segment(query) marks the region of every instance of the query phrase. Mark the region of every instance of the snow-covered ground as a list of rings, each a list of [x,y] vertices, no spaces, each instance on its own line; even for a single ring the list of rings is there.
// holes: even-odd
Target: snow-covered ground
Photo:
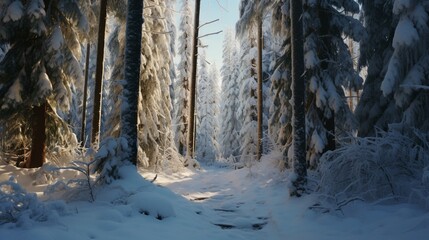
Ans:
[[[315,195],[308,195],[301,198],[289,198],[286,181],[287,173],[279,171],[273,158],[265,157],[261,163],[250,170],[246,168],[235,170],[229,168],[207,167],[198,171],[185,170],[175,174],[159,174],[153,185],[129,168],[123,168],[123,174],[127,178],[115,182],[108,187],[95,190],[95,202],[83,201],[70,201],[66,203],[47,204],[44,200],[30,206],[44,207],[38,211],[24,210],[16,223],[5,223],[0,225],[0,239],[40,240],[127,239],[187,239],[301,239],[427,239],[429,235],[429,213],[414,206],[403,204],[384,206],[355,202],[349,204],[340,211],[325,213],[308,208],[318,202]],[[38,192],[39,199],[53,198],[58,195],[41,195],[46,185],[35,183],[34,179],[42,179],[40,171],[18,169],[9,165],[0,165],[0,181],[8,180],[13,174],[16,181],[29,190]],[[4,211],[7,200],[4,198],[0,200],[0,211]],[[149,180],[154,177],[154,173],[142,173]],[[73,172],[64,171],[64,176],[73,177]],[[83,192],[79,195],[88,197],[88,192]],[[39,221],[33,221],[36,211]]]

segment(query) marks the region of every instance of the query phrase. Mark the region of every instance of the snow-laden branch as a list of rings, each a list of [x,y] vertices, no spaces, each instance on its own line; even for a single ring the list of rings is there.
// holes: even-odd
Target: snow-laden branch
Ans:
[[[176,13],[180,13],[180,12],[172,8],[166,6],[158,5],[152,5],[148,6],[144,6],[144,9],[154,8],[157,7],[161,7]]]
[[[429,86],[423,85],[416,85],[406,84],[402,84],[401,87],[404,88],[411,88],[417,90],[429,90]]]

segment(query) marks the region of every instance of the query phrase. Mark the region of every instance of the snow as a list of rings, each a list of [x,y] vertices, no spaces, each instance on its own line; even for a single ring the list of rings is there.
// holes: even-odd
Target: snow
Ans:
[[[44,71],[40,73],[39,78],[38,85],[40,89],[39,92],[42,96],[46,96],[44,95],[52,91],[53,88],[50,80],[48,75],[47,75],[45,71]]]
[[[22,90],[22,88],[19,77],[18,79],[15,80],[12,86],[11,86],[6,94],[6,99],[9,99],[18,103],[22,102],[21,92]]]
[[[393,40],[392,46],[396,49],[404,45],[406,46],[410,46],[419,40],[419,35],[413,23],[409,18],[405,17],[403,17],[399,22],[396,28]]]
[[[246,168],[235,170],[228,168],[208,167],[199,171],[184,169],[176,174],[159,173],[154,185],[148,182],[130,166],[120,169],[121,174],[124,178],[104,187],[97,187],[95,203],[84,200],[50,204],[41,193],[47,184],[34,184],[35,178],[41,170],[29,169],[19,169],[9,165],[0,165],[0,181],[6,181],[13,175],[15,180],[29,191],[34,191],[39,196],[36,200],[34,195],[26,193],[38,206],[44,206],[43,210],[49,220],[31,219],[30,215],[23,217],[20,224],[9,223],[0,225],[0,234],[3,239],[24,239],[41,240],[60,239],[64,240],[87,239],[175,239],[179,240],[200,239],[332,239],[425,239],[429,233],[429,214],[423,210],[409,204],[378,205],[359,202],[350,203],[337,212],[325,213],[310,209],[317,201],[317,194],[307,195],[301,198],[292,198],[288,197],[287,180],[292,174],[288,172],[280,172],[278,168],[280,153],[266,156],[250,170]],[[74,176],[68,171],[62,170],[60,175],[70,177]],[[142,175],[148,179],[153,179],[154,174],[146,172]],[[6,206],[3,197],[0,202],[1,207]]]
[[[18,21],[24,14],[23,10],[24,8],[21,2],[22,1],[13,1],[9,6],[3,19],[3,22],[16,21]]]
[[[395,0],[393,6],[393,13],[398,15],[399,14],[404,11],[405,11],[410,8],[412,0]]]
[[[49,50],[54,51],[58,51],[60,48],[64,43],[63,34],[60,27],[58,26],[56,26],[51,36],[50,41]]]
[[[319,61],[315,52],[311,50],[305,53],[304,58],[305,68],[308,69],[312,69],[316,67],[319,63]]]

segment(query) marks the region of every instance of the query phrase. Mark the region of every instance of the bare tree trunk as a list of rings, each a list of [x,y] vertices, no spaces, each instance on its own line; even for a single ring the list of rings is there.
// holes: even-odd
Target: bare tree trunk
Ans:
[[[90,48],[90,44],[88,39],[86,55],[85,71],[85,75],[84,88],[83,93],[84,93],[83,97],[82,106],[82,115],[81,134],[80,140],[81,142],[81,147],[84,147],[86,139],[85,139],[86,119],[87,96],[88,87],[89,71]]]
[[[140,76],[141,54],[142,29],[143,19],[143,0],[128,0],[126,31],[125,62],[125,81],[122,96],[123,94],[123,104],[121,111],[121,135],[126,138],[128,143],[127,158],[132,164],[137,165],[138,136],[137,131],[138,109],[139,95],[140,87],[139,89]]]
[[[307,180],[306,155],[305,106],[305,79],[303,75],[304,73],[304,53],[303,48],[304,42],[303,29],[303,25],[301,16],[303,12],[303,8],[302,1],[296,0],[291,1],[291,34],[292,42],[291,40],[292,58],[292,88],[293,110],[293,119],[292,123],[293,131],[293,170],[296,176],[292,181],[293,188],[290,189],[290,195],[299,197],[303,194]]]
[[[107,0],[101,0],[100,7],[99,26],[98,37],[97,50],[97,54],[96,73],[95,78],[94,101],[93,111],[92,128],[91,143],[94,145],[98,145],[99,140],[100,126],[101,117],[102,87],[103,76],[104,64],[104,48],[105,36],[106,14]]]
[[[263,97],[262,90],[263,92],[262,76],[263,78],[262,69],[262,51],[263,45],[262,22],[262,18],[260,15],[257,19],[257,31],[258,37],[257,35],[258,55],[257,69],[258,73],[258,90],[257,96],[258,100],[257,104],[258,118],[257,116],[258,122],[258,127],[257,132],[258,130],[257,152],[257,160],[259,161],[261,158],[262,153],[263,149],[262,143],[263,133],[262,124],[263,126]]]
[[[33,110],[32,123],[32,139],[31,154],[25,165],[28,168],[37,168],[42,166],[45,161],[45,151],[46,145],[45,147],[46,137],[46,102],[38,106],[34,106],[32,112]]]
[[[195,0],[195,6],[194,27],[192,53],[191,77],[190,88],[190,106],[188,126],[189,131],[188,132],[188,142],[187,157],[193,158],[195,150],[194,145],[194,141],[195,115],[196,87],[196,74],[197,70],[198,50],[198,43],[199,27],[200,5],[201,0]]]

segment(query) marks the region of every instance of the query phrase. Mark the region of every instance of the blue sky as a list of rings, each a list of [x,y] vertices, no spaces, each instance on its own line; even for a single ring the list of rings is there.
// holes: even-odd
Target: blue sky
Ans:
[[[235,30],[235,24],[238,19],[239,11],[238,13],[238,8],[240,0],[201,0],[200,23],[201,24],[217,19],[220,19],[217,22],[204,26],[200,29],[200,36],[208,33],[215,32],[222,30],[223,31],[229,28]],[[215,62],[217,67],[220,68],[222,63],[222,52],[223,46],[224,32],[220,34],[214,35],[202,38],[203,43],[209,47],[205,49],[207,56],[207,61],[213,63]],[[177,9],[180,10],[181,0],[179,0]],[[194,10],[194,2],[192,1],[191,5]],[[180,19],[180,14],[178,14],[177,19]]]

